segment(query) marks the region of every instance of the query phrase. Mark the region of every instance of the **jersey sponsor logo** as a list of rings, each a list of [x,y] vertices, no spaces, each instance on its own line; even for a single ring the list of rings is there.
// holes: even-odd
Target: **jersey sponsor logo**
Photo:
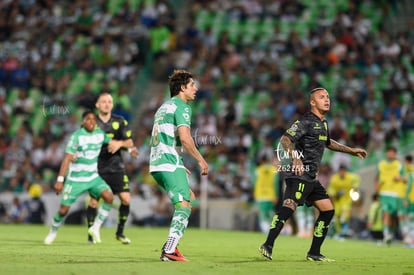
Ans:
[[[325,228],[325,224],[324,221],[319,221],[316,227],[314,232],[314,236],[319,238],[322,237],[323,237],[323,229]]]
[[[190,120],[190,115],[188,113],[184,113],[182,114],[185,120],[188,121]]]
[[[319,135],[319,140],[323,141],[327,141],[327,136],[325,135]]]
[[[95,135],[85,136],[79,136],[79,146],[86,144],[95,144],[100,145],[103,143],[104,139],[104,135],[100,134],[93,134]]]
[[[321,127],[316,121],[315,124],[314,129],[321,129]]]
[[[286,131],[289,135],[294,136],[296,135],[296,132],[298,129],[299,120],[296,120],[292,126]]]
[[[115,121],[113,122],[112,123],[112,127],[114,130],[118,130],[120,126],[119,122]]]

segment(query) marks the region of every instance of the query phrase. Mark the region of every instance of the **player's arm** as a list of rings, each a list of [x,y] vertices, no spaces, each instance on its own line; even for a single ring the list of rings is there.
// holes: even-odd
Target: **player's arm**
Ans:
[[[68,170],[69,164],[72,162],[73,154],[67,152],[61,164],[57,179],[57,180],[54,186],[55,193],[58,194],[62,191],[64,183],[64,177],[65,177]]]
[[[399,175],[394,178],[395,181],[400,181],[406,183],[407,183],[407,178],[405,176],[405,170],[402,164],[399,170]]]
[[[302,175],[304,171],[303,167],[303,163],[298,154],[294,154],[295,151],[294,144],[289,136],[285,135],[282,135],[280,142],[280,143],[285,151],[289,154],[289,156],[292,160],[292,172],[296,175]]]
[[[379,174],[380,172],[379,167],[378,165],[375,178],[374,182],[375,192],[379,192],[381,185],[380,181],[379,180]]]
[[[196,159],[200,167],[202,176],[203,175],[207,175],[209,170],[208,165],[207,163],[199,152],[196,147],[193,139],[190,132],[190,127],[186,126],[182,126],[178,127],[178,134],[182,145],[188,154],[192,156],[195,160]]]
[[[330,141],[328,145],[327,146],[329,149],[334,151],[346,153],[351,155],[356,156],[362,159],[364,159],[366,156],[367,158],[367,153],[364,149],[358,148],[352,148],[343,144],[340,143],[332,139],[330,139]]]

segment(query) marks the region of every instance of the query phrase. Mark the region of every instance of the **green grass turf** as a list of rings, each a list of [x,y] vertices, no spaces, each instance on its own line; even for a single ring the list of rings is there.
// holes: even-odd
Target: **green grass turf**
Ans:
[[[191,261],[186,263],[180,262],[163,262],[159,261],[160,249],[168,233],[168,228],[153,228],[131,227],[126,229],[127,236],[131,238],[133,244],[123,245],[116,241],[114,237],[115,228],[103,228],[101,232],[102,244],[92,245],[86,243],[86,228],[82,226],[62,226],[54,243],[48,246],[42,243],[49,230],[47,226],[13,225],[0,225],[0,274],[100,274],[161,274],[165,275],[178,274],[298,274],[414,274],[414,249],[409,249],[397,243],[387,246],[379,246],[371,242],[350,240],[342,241],[327,239],[321,252],[331,258],[336,259],[336,263],[326,263],[306,262],[305,256],[312,240],[281,236],[277,241],[273,254],[273,261],[266,260],[259,255],[258,248],[265,238],[265,234],[248,232],[188,229],[178,248]]]

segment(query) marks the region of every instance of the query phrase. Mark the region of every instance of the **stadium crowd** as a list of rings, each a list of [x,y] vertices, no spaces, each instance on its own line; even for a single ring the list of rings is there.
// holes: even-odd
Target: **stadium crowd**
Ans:
[[[168,64],[155,69],[166,77],[173,68],[185,68],[196,75],[200,88],[194,108],[193,137],[211,166],[208,182],[209,197],[236,198],[251,202],[256,162],[264,156],[271,157],[280,137],[291,122],[307,111],[306,90],[319,86],[327,87],[332,99],[332,111],[330,116],[331,136],[350,145],[367,148],[374,161],[383,151],[386,144],[403,145],[414,135],[414,37],[410,32],[392,33],[385,29],[386,14],[396,12],[388,1],[364,1],[352,0],[330,1],[270,1],[248,0],[233,1],[199,0],[183,8],[179,23],[168,1],[157,0],[77,1],[69,4],[65,1],[3,1],[0,5],[0,122],[1,192],[24,192],[32,182],[40,183],[47,192],[63,157],[65,138],[76,126],[80,109],[93,108],[96,92],[109,90],[120,105],[116,109],[130,120],[135,111],[129,103],[130,88],[139,70],[144,65],[146,53],[154,56],[154,64]],[[148,173],[148,142],[152,126],[151,116],[168,94],[163,91],[152,91],[151,100],[145,105],[139,128],[133,130],[140,153],[138,159],[125,158],[129,175],[136,194],[145,194],[155,183]],[[331,155],[335,160],[334,171],[341,163],[352,166],[342,155]],[[199,173],[192,173],[193,190],[199,192]],[[198,169],[190,159],[187,163],[190,169]]]

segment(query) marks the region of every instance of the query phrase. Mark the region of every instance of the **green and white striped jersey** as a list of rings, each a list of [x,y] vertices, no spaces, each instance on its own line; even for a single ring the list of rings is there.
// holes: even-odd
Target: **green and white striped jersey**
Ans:
[[[176,147],[181,147],[181,142],[177,134],[178,127],[182,126],[191,127],[191,118],[192,112],[190,106],[184,102],[180,97],[173,97],[162,104],[155,114],[150,147],[151,147],[150,158],[150,172],[161,171],[174,171],[179,167],[184,167],[181,157]]]
[[[98,171],[97,167],[98,157],[103,143],[108,143],[112,140],[99,128],[95,128],[93,132],[89,132],[82,128],[75,131],[71,136],[65,151],[70,154],[76,155],[77,159],[70,163],[67,175],[67,179],[76,182],[88,182],[98,177]]]

